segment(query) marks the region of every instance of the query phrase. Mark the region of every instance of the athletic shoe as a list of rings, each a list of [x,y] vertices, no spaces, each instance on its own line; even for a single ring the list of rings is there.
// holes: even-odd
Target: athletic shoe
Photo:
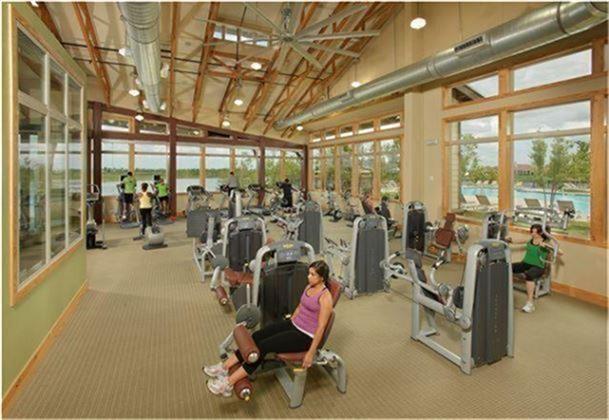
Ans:
[[[523,311],[527,313],[531,313],[535,311],[535,306],[533,302],[528,302],[523,306],[522,311]]]
[[[225,397],[231,397],[233,392],[233,386],[228,382],[228,377],[224,376],[221,376],[215,379],[211,379],[207,381],[207,388],[215,395],[221,395]]]
[[[204,366],[203,370],[205,374],[213,378],[216,378],[222,376],[227,376],[228,372],[224,367],[222,362],[219,363],[214,365],[208,366]]]

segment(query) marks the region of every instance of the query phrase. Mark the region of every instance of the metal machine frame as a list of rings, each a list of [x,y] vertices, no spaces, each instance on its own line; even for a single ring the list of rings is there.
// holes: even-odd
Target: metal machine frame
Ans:
[[[508,277],[509,281],[507,301],[507,345],[506,352],[508,357],[513,357],[514,353],[513,291],[510,252],[509,247],[504,242],[495,240],[486,240],[473,245],[468,249],[467,260],[464,273],[463,302],[462,309],[457,308],[454,304],[454,290],[450,289],[445,284],[443,289],[437,285],[425,283],[419,277],[415,263],[412,259],[408,259],[408,268],[413,284],[413,303],[411,307],[411,338],[424,344],[440,354],[458,366],[465,374],[470,374],[473,367],[475,367],[472,357],[472,349],[474,305],[477,277],[477,265],[480,252],[487,247],[503,247],[509,269]],[[456,324],[460,327],[460,350],[459,354],[453,352],[431,337],[439,332],[434,318],[437,313],[449,321]],[[428,296],[425,291],[446,300],[444,304]],[[420,309],[423,309],[427,328],[421,325]]]

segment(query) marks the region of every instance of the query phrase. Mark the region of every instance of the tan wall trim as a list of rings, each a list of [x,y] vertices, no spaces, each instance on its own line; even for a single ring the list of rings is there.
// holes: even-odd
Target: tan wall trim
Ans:
[[[608,297],[571,286],[560,283],[552,282],[552,291],[575,298],[576,299],[599,306],[605,308],[609,307]]]
[[[37,365],[50,348],[67,323],[70,316],[75,310],[81,299],[88,289],[88,283],[86,280],[73,297],[30,358],[12,384],[8,387],[7,391],[3,397],[2,404],[2,415],[6,417],[8,408],[13,400],[16,394],[22,387],[27,378],[34,372]]]

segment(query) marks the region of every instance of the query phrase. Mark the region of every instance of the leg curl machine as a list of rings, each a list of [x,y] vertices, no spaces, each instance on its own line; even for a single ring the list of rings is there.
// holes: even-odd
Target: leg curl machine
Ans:
[[[257,309],[260,325],[264,326],[291,314],[299,303],[300,296],[307,283],[308,265],[314,258],[314,252],[310,245],[297,241],[282,241],[264,247],[257,253],[256,261],[251,265],[255,266],[251,305]],[[296,408],[302,405],[307,374],[307,370],[301,367],[307,351],[295,353],[280,353],[267,355],[256,375],[273,371],[289,399],[289,408]],[[345,394],[347,383],[346,366],[338,354],[323,347],[331,331],[335,316],[333,311],[314,359],[313,366],[321,366],[335,382],[339,391]],[[251,319],[239,323],[220,346],[221,355],[226,356],[234,343],[246,360],[251,363],[259,361],[260,353],[253,340],[248,329],[252,329],[259,324]],[[250,378],[246,378],[235,384],[234,390],[240,399],[250,400],[253,390]],[[339,283],[332,281],[330,287],[334,306],[339,299],[341,287]]]

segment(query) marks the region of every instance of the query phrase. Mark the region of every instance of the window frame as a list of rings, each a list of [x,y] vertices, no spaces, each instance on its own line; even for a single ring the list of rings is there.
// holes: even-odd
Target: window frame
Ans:
[[[9,95],[10,99],[9,112],[9,160],[8,164],[9,190],[9,276],[9,305],[12,307],[22,300],[41,283],[67,258],[83,246],[85,230],[85,181],[88,168],[85,137],[87,116],[85,100],[86,81],[83,75],[74,70],[75,64],[68,61],[54,50],[54,46],[41,36],[15,7],[8,6],[8,34],[9,56],[12,62],[9,67]],[[19,145],[20,105],[43,114],[45,131],[44,145],[45,149],[45,244],[45,255],[44,264],[20,281],[20,234],[18,221],[20,204],[19,189]],[[66,146],[64,151],[65,165],[63,177],[65,190],[64,205],[64,229],[65,243],[63,249],[54,256],[50,254],[51,236],[50,171],[50,158],[49,147],[51,118],[63,124],[63,138]],[[43,52],[43,84],[42,101],[19,90],[18,67],[18,40],[19,30]],[[70,153],[76,152],[69,147],[72,131],[80,131],[80,153],[82,165],[80,171],[80,234],[70,241],[70,227],[73,223],[70,217]],[[60,112],[50,104],[50,80],[51,62],[55,63],[63,73],[63,112]],[[72,84],[79,88],[79,120],[71,119],[70,89]]]
[[[449,209],[449,177],[448,164],[449,154],[447,150],[456,143],[450,141],[450,123],[457,121],[499,114],[499,172],[498,177],[499,191],[498,210],[511,212],[512,204],[512,198],[513,180],[511,175],[513,170],[512,149],[514,140],[510,138],[509,127],[509,117],[510,113],[587,101],[591,102],[590,150],[591,170],[590,188],[591,192],[590,215],[590,234],[588,238],[579,237],[560,232],[553,233],[558,239],[568,242],[594,246],[604,248],[609,248],[606,235],[606,225],[604,221],[607,216],[607,206],[604,207],[604,214],[595,214],[593,202],[596,190],[606,188],[607,174],[595,177],[594,173],[603,174],[604,168],[600,167],[594,168],[594,152],[607,152],[602,139],[594,138],[607,134],[607,125],[603,126],[602,117],[606,111],[604,100],[607,94],[607,89],[602,89],[549,98],[520,104],[506,105],[478,112],[465,113],[448,117],[442,118],[442,146],[441,150],[443,171],[442,182],[442,210],[445,214]],[[482,224],[479,219],[458,215],[457,220],[477,225]],[[529,231],[525,228],[512,223],[509,228],[514,232],[525,233]],[[542,89],[552,89],[553,85],[544,85]],[[597,114],[595,118],[595,101],[598,101],[597,108]],[[550,132],[543,132],[540,136],[547,137]],[[574,79],[560,83],[570,83]],[[530,133],[527,138],[534,137]],[[601,117],[601,123],[596,121]],[[507,160],[502,164],[503,159]]]

